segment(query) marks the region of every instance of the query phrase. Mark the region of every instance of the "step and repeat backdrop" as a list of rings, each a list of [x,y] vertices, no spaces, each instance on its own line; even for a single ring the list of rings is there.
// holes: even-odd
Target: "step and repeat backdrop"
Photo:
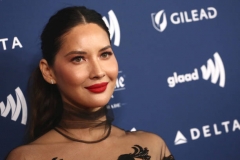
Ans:
[[[50,16],[63,7],[81,5],[94,9],[101,13],[105,22],[109,28],[113,48],[119,63],[120,68],[115,90],[108,107],[113,109],[115,117],[114,125],[127,130],[142,130],[156,133],[164,139],[172,153],[179,160],[213,160],[240,159],[240,35],[240,0],[215,0],[203,1],[193,0],[167,1],[159,0],[137,1],[60,0],[56,1],[43,0],[39,1],[25,0],[0,0],[0,115],[0,159],[4,159],[10,150],[24,143],[23,138],[25,134],[29,109],[27,97],[27,81],[33,69],[37,66],[41,56],[39,37]]]

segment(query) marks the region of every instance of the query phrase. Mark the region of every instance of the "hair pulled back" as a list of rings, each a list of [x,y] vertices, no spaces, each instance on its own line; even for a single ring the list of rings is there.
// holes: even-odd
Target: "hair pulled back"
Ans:
[[[28,141],[32,141],[41,136],[47,132],[52,129],[60,122],[62,115],[62,111],[63,109],[61,96],[58,89],[57,85],[50,84],[45,81],[38,66],[31,76],[29,82],[29,88],[30,112],[30,122],[28,130],[29,137]],[[80,24],[94,23],[103,28],[110,38],[108,29],[103,20],[101,15],[95,11],[87,8],[83,6],[75,6],[71,7],[64,8],[60,10],[50,18],[43,31],[41,35],[41,43],[42,57],[47,61],[49,66],[53,66],[57,52],[58,52],[64,42],[62,37],[74,27]]]

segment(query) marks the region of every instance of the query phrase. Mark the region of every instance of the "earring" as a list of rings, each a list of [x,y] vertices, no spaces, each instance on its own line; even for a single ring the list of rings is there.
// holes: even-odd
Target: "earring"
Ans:
[[[51,84],[53,84],[53,80],[51,78]]]

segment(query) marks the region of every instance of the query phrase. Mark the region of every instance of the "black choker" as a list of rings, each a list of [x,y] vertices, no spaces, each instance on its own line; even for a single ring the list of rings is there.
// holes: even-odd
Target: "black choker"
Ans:
[[[54,128],[54,130],[66,138],[73,141],[78,142],[90,144],[92,143],[96,143],[100,142],[104,140],[110,135],[111,131],[111,125],[110,123],[108,131],[106,135],[107,136],[105,136],[102,138],[98,140],[93,141],[89,141],[81,140],[71,137],[65,134],[56,128]]]
[[[94,112],[90,112],[79,107],[74,106],[65,102],[63,102],[63,111],[62,118],[60,122],[54,129],[54,130],[63,136],[68,139],[76,142],[89,143],[96,143],[104,140],[110,135],[111,131],[111,124],[113,120],[113,114],[111,109],[107,109],[107,107],[105,106]],[[58,129],[61,129],[66,132],[66,129],[85,129],[94,130],[94,128],[100,128],[98,127],[102,127],[104,133],[103,137],[97,140],[91,141],[80,140],[72,137],[71,137]]]

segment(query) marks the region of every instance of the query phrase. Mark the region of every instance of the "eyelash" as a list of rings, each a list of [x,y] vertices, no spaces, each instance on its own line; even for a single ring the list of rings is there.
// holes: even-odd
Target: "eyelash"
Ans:
[[[83,61],[84,59],[84,57],[80,56],[79,56],[72,58],[72,60],[70,61],[79,62]],[[80,61],[79,60],[80,58]]]
[[[114,53],[110,52],[105,52],[101,54],[101,57],[105,59],[105,58],[109,58],[109,56],[110,56]],[[103,57],[103,55],[107,55],[107,57]]]

